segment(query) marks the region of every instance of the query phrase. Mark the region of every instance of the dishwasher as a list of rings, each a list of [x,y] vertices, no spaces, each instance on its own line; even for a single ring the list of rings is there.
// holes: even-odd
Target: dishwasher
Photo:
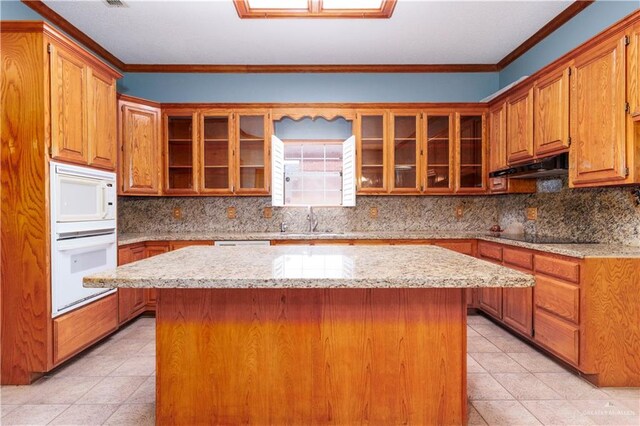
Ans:
[[[270,241],[264,241],[260,240],[254,241],[241,240],[239,241],[215,241],[214,245],[217,246],[268,246],[270,245]]]

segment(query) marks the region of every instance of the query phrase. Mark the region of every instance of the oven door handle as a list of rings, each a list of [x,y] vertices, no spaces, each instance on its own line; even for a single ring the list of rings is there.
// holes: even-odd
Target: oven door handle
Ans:
[[[56,243],[56,249],[60,252],[81,249],[107,247],[116,243],[115,234],[110,234],[108,235],[104,235],[91,237],[77,238],[62,240],[58,240]]]
[[[102,214],[101,216],[104,220],[108,214],[108,209],[107,188],[107,184],[104,182],[101,183],[102,199]]]

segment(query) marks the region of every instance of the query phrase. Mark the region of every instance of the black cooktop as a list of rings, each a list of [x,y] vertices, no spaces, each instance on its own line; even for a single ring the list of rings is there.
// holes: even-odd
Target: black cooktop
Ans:
[[[575,238],[563,238],[554,236],[527,234],[508,234],[490,233],[489,236],[504,239],[537,244],[594,244],[595,242],[591,241],[587,241]]]

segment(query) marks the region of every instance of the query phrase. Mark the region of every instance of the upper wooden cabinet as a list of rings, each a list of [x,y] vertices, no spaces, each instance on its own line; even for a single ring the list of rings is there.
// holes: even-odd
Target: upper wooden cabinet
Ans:
[[[529,160],[534,157],[533,106],[533,87],[520,90],[509,97],[506,102],[507,110],[507,160],[509,164],[517,163]]]
[[[429,112],[423,114],[425,140],[424,155],[424,191],[431,193],[451,193],[454,189],[454,168],[455,138],[455,113]]]
[[[572,142],[570,149],[570,186],[593,186],[607,184],[624,184],[628,177],[627,153],[633,149],[627,146],[626,127],[627,114],[626,93],[626,38],[624,34],[616,34],[576,58],[572,67],[571,86],[570,131]]]
[[[120,75],[109,68],[92,60],[88,62],[86,53],[71,45],[49,41],[48,45],[49,59],[51,134],[51,156],[55,159],[113,170],[116,166],[116,91],[115,78]]]
[[[357,112],[356,116],[356,155],[359,160],[357,163],[357,180],[358,194],[386,193],[388,188],[387,179],[387,153],[388,115],[386,111],[382,110],[376,111]]]
[[[161,191],[161,175],[162,164],[160,131],[161,126],[160,107],[141,103],[130,100],[126,101],[120,100],[119,105],[119,114],[120,118],[119,131],[120,157],[119,163],[120,179],[119,187],[121,194],[142,195],[159,195]]]
[[[271,126],[270,112],[264,110],[237,112],[235,116],[236,127],[235,134],[235,181],[234,188],[237,194],[270,194],[270,160]]]
[[[537,81],[534,86],[534,143],[536,156],[545,156],[566,151],[569,146],[569,91],[570,67],[564,67],[551,73]]]
[[[200,132],[202,136],[199,141],[200,155],[202,162],[202,171],[200,175],[200,192],[214,194],[233,194],[233,164],[232,160],[234,148],[233,143],[233,131],[234,127],[233,114],[224,110],[209,110],[198,114],[201,128]]]
[[[486,183],[487,170],[486,161],[486,113],[477,111],[456,112],[456,156],[455,160],[456,174],[456,192],[461,193],[469,193],[484,192],[487,186]]]
[[[169,111],[163,111],[163,119],[165,139],[165,169],[164,192],[168,194],[196,194],[198,190],[197,184],[198,168],[198,124],[197,114],[192,110]]]
[[[506,104],[503,102],[492,108],[489,112],[489,172],[500,170],[507,167],[506,148],[506,128],[507,124],[506,117]]]
[[[422,190],[420,182],[421,182],[420,168],[421,162],[421,150],[420,113],[408,111],[395,111],[390,113],[390,134],[391,148],[389,151],[390,159],[389,163],[393,166],[392,173],[389,179],[389,188],[392,193],[418,193]]]

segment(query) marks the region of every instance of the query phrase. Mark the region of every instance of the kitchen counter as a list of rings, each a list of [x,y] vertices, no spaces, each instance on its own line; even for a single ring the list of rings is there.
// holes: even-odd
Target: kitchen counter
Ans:
[[[217,247],[205,246],[192,246],[123,266],[114,270],[85,277],[85,287],[158,288],[461,288],[484,287],[528,287],[534,284],[533,276],[432,245],[416,246],[295,246]]]
[[[266,232],[244,233],[207,232],[193,233],[152,233],[146,234],[127,233],[119,235],[118,243],[120,246],[148,241],[203,240],[221,241],[228,240],[336,240],[422,240],[445,239],[476,239],[493,242],[577,258],[640,258],[640,247],[628,246],[617,244],[542,244],[511,240],[503,238],[488,236],[486,232],[440,231],[385,232],[375,231],[363,231],[361,232],[329,233],[294,233]]]

